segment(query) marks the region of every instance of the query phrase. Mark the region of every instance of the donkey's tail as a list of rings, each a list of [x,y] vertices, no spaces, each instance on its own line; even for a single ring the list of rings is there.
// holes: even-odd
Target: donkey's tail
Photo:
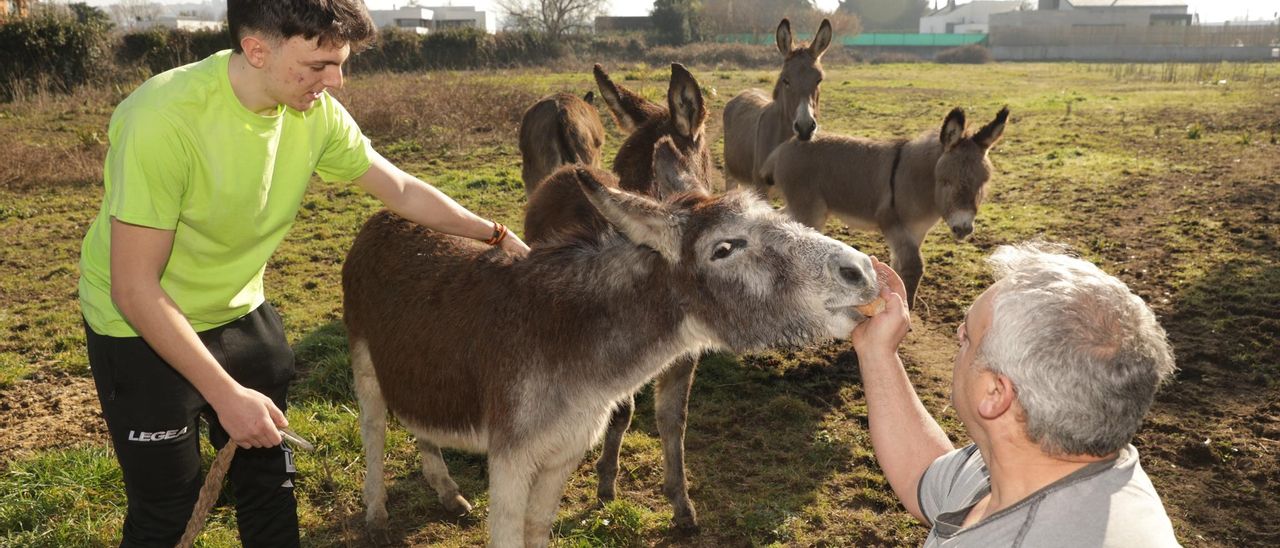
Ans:
[[[560,105],[557,111],[557,137],[560,151],[561,160],[563,164],[572,164],[576,163],[589,164],[590,158],[587,148],[590,137],[581,133],[581,124],[575,122],[569,110]]]

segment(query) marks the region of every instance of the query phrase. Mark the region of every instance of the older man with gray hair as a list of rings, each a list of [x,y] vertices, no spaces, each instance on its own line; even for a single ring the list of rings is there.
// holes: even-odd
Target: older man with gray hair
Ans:
[[[932,527],[924,546],[1178,546],[1171,523],[1130,442],[1152,402],[1156,389],[1176,368],[1165,334],[1150,309],[1120,281],[1089,262],[1065,255],[1059,246],[1037,243],[999,247],[990,259],[997,281],[974,302],[956,333],[958,348],[953,370],[952,403],[973,443],[957,450],[923,406],[905,372],[896,350],[910,328],[903,283],[889,267],[875,260],[877,272],[887,282],[885,311],[858,326],[852,334],[864,383],[873,449],[888,481],[908,511]]]

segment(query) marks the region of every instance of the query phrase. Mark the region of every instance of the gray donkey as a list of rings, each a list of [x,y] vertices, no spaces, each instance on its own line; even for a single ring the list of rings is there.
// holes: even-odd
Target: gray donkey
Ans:
[[[878,287],[868,256],[781,215],[748,192],[712,198],[702,193],[679,194],[663,202],[619,190],[612,175],[586,166],[561,169],[554,177],[574,177],[591,203],[613,228],[603,231],[584,230],[534,248],[527,258],[517,259],[477,242],[432,232],[385,211],[373,216],[359,232],[343,267],[344,306],[367,466],[364,491],[367,524],[376,529],[386,524],[383,456],[388,408],[418,440],[424,476],[446,507],[460,512],[469,509],[440,456],[440,446],[489,453],[490,546],[546,546],[566,480],[589,447],[601,437],[616,403],[629,397],[677,357],[704,350],[722,349],[741,352],[776,344],[846,336],[862,316],[853,307],[874,300]]]
[[[661,201],[681,192],[707,192],[712,170],[705,128],[707,110],[698,82],[686,68],[675,62],[672,69],[665,105],[652,102],[611,80],[601,65],[595,65],[594,73],[601,95],[620,128],[630,133],[615,157],[613,171],[619,175],[619,188]],[[696,509],[689,496],[684,454],[684,442],[689,396],[699,355],[692,353],[677,359],[656,378],[654,393],[655,421],[664,452],[664,475],[663,490],[673,507],[673,521],[677,528],[691,530],[697,527]],[[529,198],[525,221],[525,239],[534,247],[563,231],[606,230],[609,224],[589,202],[574,178],[556,175],[546,179]],[[615,499],[621,446],[634,414],[634,399],[629,396],[618,403],[610,422],[596,466],[598,478],[597,496],[602,503]]]
[[[739,94],[727,103],[723,114],[724,134],[724,157],[727,189],[735,188],[735,182],[743,184],[764,195],[766,191],[765,184],[759,177],[760,168],[772,150],[795,134],[802,141],[810,139],[817,128],[816,116],[820,94],[820,85],[824,76],[820,58],[831,43],[832,29],[830,22],[824,19],[811,44],[794,48],[789,20],[783,18],[776,30],[777,47],[785,60],[771,96],[758,89],[750,89]]]
[[[761,177],[769,184],[777,186],[786,203],[786,211],[792,218],[821,231],[830,212],[855,229],[878,230],[885,236],[892,254],[892,266],[904,281],[912,304],[925,266],[919,249],[929,229],[944,218],[956,240],[963,240],[972,232],[974,220],[993,170],[986,154],[1002,135],[1009,112],[1007,107],[1000,109],[994,120],[971,135],[966,130],[965,112],[956,107],[946,117],[940,131],[926,133],[914,139],[885,141],[826,134],[807,142],[792,139],[775,149],[761,169]]]

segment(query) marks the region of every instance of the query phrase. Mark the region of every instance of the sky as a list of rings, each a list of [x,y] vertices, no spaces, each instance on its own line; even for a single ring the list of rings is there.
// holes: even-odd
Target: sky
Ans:
[[[1247,15],[1251,19],[1275,19],[1280,7],[1278,0],[1183,0],[1188,4],[1188,13],[1199,14],[1201,23],[1228,21],[1243,18]],[[614,15],[647,15],[653,4],[653,0],[612,0],[609,12]],[[366,0],[366,4],[372,9],[385,9],[406,4],[407,0]],[[451,0],[456,5],[473,5],[482,8],[493,7],[497,4],[492,0]],[[834,9],[838,4],[838,0],[815,0],[819,8],[829,10]],[[427,6],[449,3],[450,0],[422,0],[418,3]],[[115,3],[116,0],[88,0],[87,3],[100,6]],[[201,0],[157,0],[166,4],[196,2]],[[972,0],[957,0],[957,4],[964,4]]]

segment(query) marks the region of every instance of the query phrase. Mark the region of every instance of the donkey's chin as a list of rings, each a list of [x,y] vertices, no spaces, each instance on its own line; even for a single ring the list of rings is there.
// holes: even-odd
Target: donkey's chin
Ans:
[[[825,323],[829,336],[838,339],[847,339],[854,328],[857,324],[866,319],[863,315],[856,310],[854,305],[838,307],[827,307],[828,315]]]

